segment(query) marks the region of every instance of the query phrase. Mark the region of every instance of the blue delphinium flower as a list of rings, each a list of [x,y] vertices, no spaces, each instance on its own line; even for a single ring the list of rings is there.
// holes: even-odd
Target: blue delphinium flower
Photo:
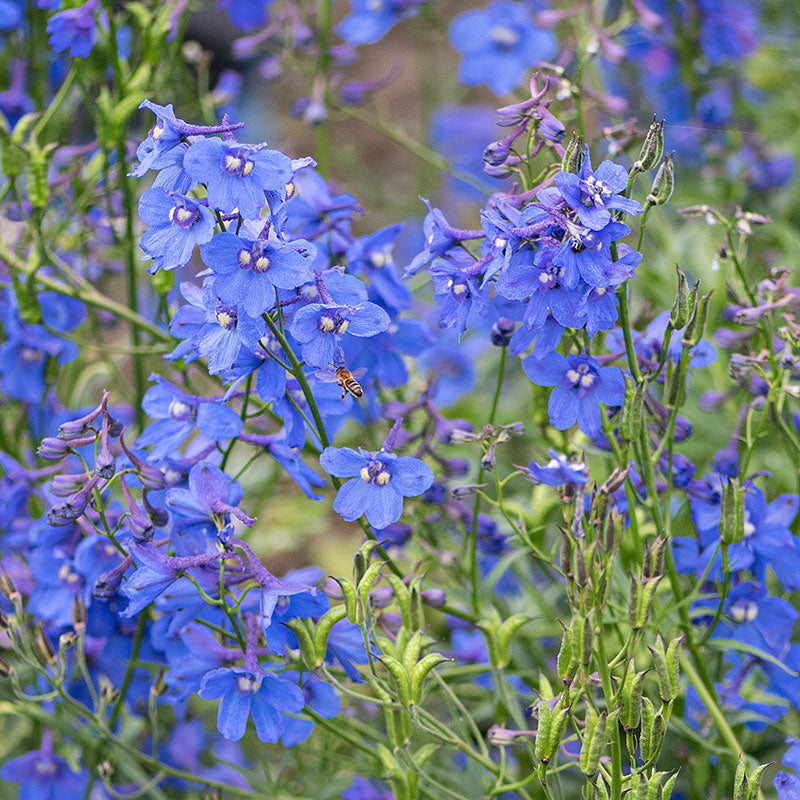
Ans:
[[[184,168],[193,179],[207,185],[207,195],[209,206],[225,214],[237,212],[247,219],[257,219],[266,202],[265,191],[281,191],[292,178],[293,168],[291,160],[281,152],[267,149],[265,145],[256,146],[215,138],[207,138],[193,143],[184,157]]]
[[[15,28],[20,25],[22,18],[22,12],[14,3],[9,0],[3,0],[0,3],[0,30],[10,30]]]
[[[203,262],[215,272],[213,290],[223,303],[230,305],[241,305],[251,317],[257,317],[275,305],[275,289],[293,289],[313,279],[310,264],[313,260],[315,249],[308,241],[298,240],[288,243],[282,241],[272,234],[272,228],[267,226],[259,237],[238,236],[228,233],[217,234],[200,249]]]
[[[182,358],[188,363],[200,356],[208,356],[208,369],[210,374],[217,374],[231,368],[239,355],[242,346],[255,350],[266,329],[263,319],[250,317],[241,306],[224,304],[217,298],[208,280],[204,288],[188,283],[181,283],[180,291],[188,303],[177,310],[170,323],[170,332],[177,338],[185,339],[166,358],[173,361]]]
[[[300,686],[304,696],[304,705],[314,711],[326,720],[337,716],[341,708],[341,700],[333,687],[313,675],[305,673],[301,675],[293,671],[288,671],[283,674],[287,679]],[[283,715],[284,729],[280,742],[285,746],[291,747],[306,741],[313,731],[314,723],[310,720]]]
[[[45,731],[41,749],[7,760],[0,771],[2,778],[10,783],[20,784],[19,795],[20,800],[79,800],[83,797],[88,777],[86,770],[77,773],[73,772],[65,759],[54,754],[49,731]]]
[[[217,400],[187,394],[158,375],[150,375],[158,384],[148,389],[143,400],[143,408],[146,414],[156,421],[143,430],[137,442],[138,447],[151,447],[150,458],[157,461],[172,456],[175,450],[188,439],[195,428],[204,436],[213,441],[217,441],[235,437],[242,431],[243,425],[241,418],[230,408]]]
[[[568,225],[568,234],[564,239],[558,253],[553,258],[553,264],[563,268],[561,282],[568,287],[576,287],[582,278],[589,286],[607,287],[613,283],[616,276],[609,275],[614,263],[611,253],[610,244],[630,234],[630,228],[623,223],[611,222],[598,232],[570,223]]]
[[[305,702],[302,690],[293,682],[269,673],[258,672],[238,667],[213,669],[205,675],[198,693],[204,699],[220,700],[217,721],[217,729],[227,739],[237,741],[243,737],[247,727],[248,718],[252,716],[258,738],[264,742],[276,742],[284,732],[284,718],[281,712],[300,712]]]
[[[400,19],[412,16],[417,12],[418,8],[424,0],[351,0],[351,11],[336,28],[336,32],[348,43],[356,46],[378,42]]]
[[[473,9],[457,17],[450,26],[449,37],[453,47],[461,53],[462,59],[459,69],[460,80],[467,85],[488,84],[492,91],[499,95],[507,95],[520,84],[527,70],[539,62],[549,60],[557,51],[557,39],[551,32],[537,29],[530,12],[524,4],[505,0],[495,0],[485,10]]]
[[[555,183],[567,203],[575,210],[579,221],[591,230],[602,230],[611,220],[611,210],[616,210],[633,215],[638,215],[644,210],[638,202],[622,195],[628,184],[628,175],[626,169],[609,161],[603,161],[596,171],[592,169],[588,144],[586,145],[584,157],[578,173],[562,172],[555,176]]]
[[[555,387],[550,396],[548,410],[551,424],[559,430],[569,429],[577,420],[581,432],[594,437],[602,428],[600,403],[612,406],[620,406],[624,400],[625,384],[621,370],[616,367],[601,367],[598,361],[591,356],[570,354],[566,357],[554,352],[541,359],[530,356],[523,360],[523,369],[535,385]]]
[[[476,262],[466,252],[462,257],[454,255],[447,259],[436,259],[428,270],[431,276],[435,290],[434,298],[440,309],[440,328],[455,328],[460,339],[466,329],[467,319],[473,304],[479,314],[485,313],[488,305],[488,287],[481,289],[478,275],[475,269]]]
[[[210,209],[191,198],[175,193],[170,194],[159,188],[152,188],[143,194],[139,202],[139,213],[144,222],[150,226],[142,237],[140,245],[145,254],[144,260],[154,260],[148,270],[152,275],[162,268],[166,270],[176,269],[188,263],[197,244],[204,244],[212,238],[216,222]]]
[[[369,523],[377,529],[385,528],[399,520],[403,510],[403,497],[419,496],[433,484],[433,472],[423,461],[412,457],[399,457],[395,454],[385,451],[372,452],[361,449],[327,447],[320,456],[320,464],[329,474],[342,478],[353,478],[343,484],[337,494],[333,507],[346,521],[354,521],[365,514]]]
[[[585,462],[571,461],[564,455],[550,448],[548,452],[551,460],[543,466],[534,461],[530,462],[529,467],[530,477],[539,483],[554,486],[567,484],[576,485],[584,485],[588,480],[588,471]]]
[[[366,300],[366,289],[355,279],[351,277],[356,291],[344,302],[340,302],[335,285],[326,285],[328,278],[317,280],[322,302],[314,302],[301,308],[295,313],[289,328],[290,333],[301,345],[303,359],[312,366],[326,369],[333,361],[342,359],[339,339],[344,336],[369,337],[386,330],[391,322],[387,312],[379,306]]]
[[[773,783],[778,795],[778,800],[800,800],[800,778],[796,775],[789,773],[779,771],[774,778]]]
[[[398,310],[406,309],[411,306],[412,296],[410,290],[399,279],[393,253],[395,242],[403,230],[403,225],[393,225],[354,240],[347,249],[347,257],[348,273],[358,275],[365,271],[369,279],[371,296],[376,295],[379,300],[389,307]]]
[[[54,52],[61,52],[68,49],[70,57],[87,58],[94,47],[96,36],[96,26],[95,13],[100,6],[100,0],[88,0],[83,5],[76,8],[68,8],[53,15],[47,23],[47,32],[50,37],[50,45]]]

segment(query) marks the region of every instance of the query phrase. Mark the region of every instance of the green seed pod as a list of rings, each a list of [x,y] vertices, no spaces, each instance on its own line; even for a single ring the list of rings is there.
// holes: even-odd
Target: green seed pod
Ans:
[[[561,531],[562,535],[561,562],[560,566],[563,574],[568,577],[573,575],[572,565],[573,553],[573,546],[571,537],[567,531],[563,529]]]
[[[650,125],[641,148],[639,156],[630,169],[630,174],[652,170],[659,162],[663,154],[664,144],[664,126],[665,120],[657,121],[656,115],[654,115],[653,121]]]
[[[676,781],[677,781],[678,773],[676,772],[665,782],[661,790],[660,800],[670,800]]]
[[[656,578],[663,575],[663,570],[666,541],[665,537],[660,535],[647,546],[643,568],[643,573],[646,578]]]
[[[639,773],[636,781],[635,792],[634,796],[635,800],[647,800],[648,780],[644,773]]]
[[[53,150],[58,146],[54,143],[48,144],[42,149],[32,136],[29,145],[30,158],[27,169],[29,199],[33,207],[37,209],[47,208],[50,198],[50,189],[48,181],[49,157]]]
[[[438,744],[430,743],[419,748],[414,755],[414,761],[418,766],[423,767],[434,754],[439,751],[440,747]]]
[[[33,635],[33,649],[40,662],[45,665],[51,665],[56,663],[56,653],[48,637],[45,633],[43,627],[43,623],[41,623],[34,628]]]
[[[691,308],[688,281],[685,274],[676,263],[677,283],[677,295],[671,310],[670,317],[670,323],[673,329],[678,330],[684,328],[688,321]]]
[[[539,690],[540,696],[549,701],[554,699],[555,697],[553,690],[548,678],[544,673],[540,673]]]
[[[707,321],[709,301],[712,293],[710,292],[699,298],[693,313],[685,330],[682,341],[686,345],[693,347],[702,339],[705,329]]]
[[[410,605],[410,626],[412,630],[417,631],[423,628],[425,623],[425,619],[423,607],[422,596],[419,586],[415,583],[411,588]]]
[[[740,752],[738,759],[734,780],[734,787],[733,800],[744,800],[747,784],[746,766],[742,755]]]
[[[661,580],[660,576],[655,578],[642,580],[640,588],[637,598],[637,604],[635,616],[631,623],[634,630],[639,630],[643,628],[648,620],[655,593]]]
[[[578,665],[573,645],[572,626],[568,628],[562,625],[564,629],[562,636],[561,644],[557,659],[557,672],[562,681],[567,685],[571,682],[577,672]]]
[[[410,592],[408,588],[399,577],[390,572],[386,576],[393,590],[399,605],[403,624],[407,628],[411,629],[411,613]]]
[[[410,676],[400,661],[389,655],[381,655],[379,659],[386,667],[391,674],[395,682],[398,692],[398,698],[401,705],[408,706],[411,702]]]
[[[358,587],[368,568],[372,552],[376,548],[378,543],[374,540],[368,539],[355,554],[353,560],[353,584]]]
[[[660,740],[657,741],[655,735],[655,719],[656,717],[654,705],[647,697],[642,697],[640,717],[640,734],[639,741],[641,752],[641,756],[645,763],[649,762],[652,758],[656,747],[660,744]]]
[[[575,563],[574,568],[575,582],[582,588],[586,587],[588,583],[588,578],[586,564],[586,560],[581,539],[577,540],[574,545]]]
[[[314,640],[317,635],[312,636],[304,619],[297,618],[287,621],[286,626],[294,633],[298,640],[300,653],[307,668],[311,670],[316,669],[321,663],[319,652],[316,648]],[[324,655],[324,648],[322,652]]]
[[[668,408],[674,408],[682,406],[685,401],[685,376],[680,368],[680,364],[671,362],[668,367],[667,384],[664,394],[663,404]]]
[[[606,712],[602,712],[599,716],[589,707],[579,762],[580,769],[586,776],[593,776],[598,771],[600,759],[606,747],[607,735],[607,717]]]
[[[625,680],[619,691],[617,705],[620,710],[620,722],[626,730],[635,730],[639,725],[641,710],[641,702],[644,680],[647,672],[636,672],[634,659],[631,659]]]
[[[497,663],[492,665],[501,670],[508,665],[510,659],[510,645],[513,636],[520,627],[530,621],[530,617],[523,614],[514,614],[502,623],[497,634]]]
[[[150,280],[154,290],[162,297],[172,291],[175,285],[175,279],[176,271],[172,270],[169,271],[161,269],[156,274],[151,276]]]
[[[419,655],[422,648],[423,641],[421,632],[417,632],[409,639],[407,643],[404,642],[402,647],[397,646],[397,654],[407,671],[411,672],[419,659]],[[398,634],[398,643],[400,638]]]
[[[359,625],[370,614],[369,599],[369,593],[375,583],[378,579],[380,571],[383,565],[382,562],[374,562],[366,571],[361,579],[356,585],[360,601],[358,619]]]
[[[757,800],[759,795],[761,782],[763,775],[763,773],[770,764],[765,764],[760,766],[752,772],[747,783],[744,800]]]
[[[745,491],[740,482],[740,478],[736,477],[727,480],[722,489],[721,512],[719,529],[721,541],[727,544],[735,544],[741,541],[744,535],[744,501]]]
[[[650,192],[647,196],[646,200],[646,204],[650,206],[662,206],[666,204],[670,198],[674,190],[674,165],[673,161],[674,153],[670,153],[664,157],[656,173]]]
[[[545,757],[540,759],[547,764],[555,755],[565,734],[567,724],[569,717],[569,708],[564,708],[553,713],[551,724],[548,733],[548,739],[545,751]]]
[[[432,653],[423,657],[412,670],[410,686],[412,703],[419,703],[421,699],[422,687],[423,682],[432,669],[444,661],[451,660],[438,653]]]
[[[573,132],[572,138],[566,148],[562,161],[562,171],[577,174],[581,167],[584,155],[583,138]]]
[[[609,792],[604,779],[599,775],[594,786],[594,791],[596,800],[609,800]]]
[[[584,667],[588,666],[591,660],[593,649],[593,626],[588,615],[583,618],[583,624],[579,626],[576,632],[581,638],[576,639],[575,648],[577,656],[581,658],[581,662]]]
[[[536,758],[541,761],[545,761],[552,721],[552,715],[547,701],[543,696],[539,701],[537,707],[537,718],[538,722],[534,750]]]
[[[321,617],[317,623],[313,636],[314,652],[318,659],[322,660],[326,651],[328,637],[333,626],[346,617],[346,609],[344,605],[339,605],[333,607]]]
[[[342,591],[347,617],[351,623],[356,623],[358,603],[358,599],[355,587],[351,581],[346,578],[333,577]]]
[[[669,644],[666,651],[665,658],[668,676],[673,699],[678,696],[679,682],[679,663],[682,645],[684,637],[680,636],[672,640]]]

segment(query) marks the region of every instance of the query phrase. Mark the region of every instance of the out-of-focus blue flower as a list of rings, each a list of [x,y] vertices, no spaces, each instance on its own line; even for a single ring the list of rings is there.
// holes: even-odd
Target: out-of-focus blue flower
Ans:
[[[22,20],[22,13],[20,8],[14,3],[9,0],[0,0],[0,30],[11,30],[17,28],[20,24]]]
[[[355,46],[374,43],[380,40],[400,19],[410,17],[416,14],[419,7],[424,0],[351,0],[351,11],[336,28],[336,32],[350,44]]]
[[[172,270],[189,263],[196,245],[208,242],[212,238],[216,222],[210,209],[189,197],[175,193],[169,194],[161,188],[152,188],[143,194],[139,202],[139,213],[144,222],[150,226],[141,239],[140,246],[145,255],[143,260],[154,260],[148,271],[154,275],[159,269]]]
[[[247,219],[257,219],[266,202],[265,191],[282,191],[291,180],[294,171],[291,160],[279,151],[266,149],[266,145],[256,146],[215,138],[208,138],[193,142],[184,158],[184,168],[191,177],[198,182],[206,184],[209,205],[214,209],[226,214],[238,212]]]
[[[780,771],[775,776],[773,783],[778,795],[778,800],[800,800],[800,779],[795,775]]]
[[[541,359],[531,356],[523,360],[523,368],[528,376],[537,386],[555,386],[550,396],[548,410],[551,424],[559,430],[565,430],[577,422],[582,432],[590,436],[596,435],[602,428],[600,403],[612,406],[620,406],[624,399],[625,385],[621,370],[616,367],[601,367],[598,361],[590,356],[569,354],[566,358],[558,353],[553,352]]]
[[[247,727],[248,718],[252,716],[258,738],[264,742],[276,742],[284,732],[285,718],[281,712],[299,712],[304,706],[303,692],[295,683],[272,674],[252,671],[245,668],[229,667],[210,671],[203,679],[198,695],[205,699],[220,700],[217,721],[217,729],[227,739],[237,741],[243,737]]]
[[[273,0],[218,0],[217,6],[227,12],[232,23],[241,30],[248,31],[265,26],[268,20],[268,9]]]
[[[70,57],[87,58],[94,47],[96,36],[96,24],[95,13],[100,6],[100,0],[88,0],[83,5],[76,8],[68,8],[53,15],[47,23],[47,32],[50,37],[50,45],[54,52],[61,52],[68,49]]]
[[[401,457],[386,451],[371,452],[361,449],[327,447],[320,456],[320,464],[329,474],[342,478],[353,478],[342,485],[334,502],[334,510],[348,521],[354,521],[365,514],[369,523],[377,529],[385,528],[399,520],[403,510],[403,498],[418,496],[428,489],[433,482],[433,472],[422,460],[411,457]]]
[[[376,780],[369,780],[356,776],[352,780],[352,785],[343,791],[341,796],[341,800],[394,800],[394,795],[384,783]]]
[[[73,772],[65,759],[54,754],[49,731],[44,735],[41,749],[6,761],[0,770],[3,780],[20,785],[19,794],[20,800],[81,800],[89,777],[85,769],[78,773]]]
[[[719,64],[731,61],[738,61],[756,49],[758,42],[758,20],[756,11],[752,4],[733,0],[700,0],[699,5],[701,11],[700,32],[700,44],[705,55],[712,64]]]
[[[457,17],[450,26],[449,37],[452,44],[462,55],[459,73],[461,81],[467,85],[487,84],[498,95],[508,94],[520,84],[527,70],[539,62],[549,60],[557,51],[557,40],[551,32],[537,29],[530,12],[524,4],[502,0],[495,0],[485,10],[473,9]]]

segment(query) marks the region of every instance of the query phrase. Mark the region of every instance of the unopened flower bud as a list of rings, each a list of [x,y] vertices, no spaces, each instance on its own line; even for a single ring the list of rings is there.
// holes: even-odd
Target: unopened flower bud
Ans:
[[[738,478],[731,478],[723,485],[722,492],[719,531],[721,540],[727,544],[735,544],[741,541],[744,535],[744,501],[745,489],[741,485]]]
[[[493,345],[497,347],[505,347],[509,344],[515,328],[515,322],[504,317],[500,317],[493,325],[491,331],[490,340]]]
[[[446,594],[444,590],[438,589],[427,589],[421,591],[420,594],[421,599],[424,604],[434,608],[438,608],[444,606],[446,602]]]
[[[505,163],[509,155],[511,143],[506,139],[495,141],[486,146],[483,153],[483,161],[490,166],[499,166]]]
[[[84,473],[75,473],[73,474],[65,474],[55,475],[48,487],[52,495],[59,497],[69,497],[79,491],[86,483],[89,477]]]
[[[670,314],[670,322],[675,330],[679,330],[685,327],[688,321],[692,305],[693,305],[687,279],[685,274],[676,264],[677,280],[677,295]]]
[[[87,615],[87,610],[84,602],[80,594],[76,594],[73,601],[72,610],[72,624],[75,631],[79,633],[86,629]]]
[[[15,585],[12,579],[5,569],[0,568],[0,592],[11,602],[20,597],[20,594]]]
[[[70,447],[69,443],[54,437],[45,437],[40,443],[35,454],[41,458],[48,460],[60,460],[66,456]]]
[[[34,628],[32,640],[33,646],[33,650],[43,665],[50,665],[56,663],[56,653],[48,637],[44,631],[42,622]]]

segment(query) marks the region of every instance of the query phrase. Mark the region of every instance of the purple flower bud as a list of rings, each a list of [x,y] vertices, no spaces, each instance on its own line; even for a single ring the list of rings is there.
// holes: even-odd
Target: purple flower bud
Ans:
[[[75,474],[69,474],[55,475],[48,488],[52,494],[58,497],[68,497],[79,491],[85,484],[89,477],[84,473],[77,473]]]
[[[431,607],[436,608],[442,607],[446,602],[446,595],[443,589],[427,589],[421,591],[420,595],[423,603]]]
[[[434,483],[421,497],[422,502],[427,505],[438,505],[446,500],[447,494],[445,487],[439,483]]]
[[[137,504],[125,482],[124,477],[121,476],[119,481],[122,492],[124,496],[129,515],[128,520],[128,527],[131,533],[137,540],[144,541],[151,541],[155,533],[154,525],[152,521]]]
[[[450,420],[443,418],[439,418],[436,424],[436,438],[443,443],[451,443],[454,441],[453,434],[458,431],[471,433],[473,429],[472,425],[467,421],[462,419],[456,419]]]
[[[36,452],[39,457],[48,460],[59,460],[63,458],[67,455],[70,445],[61,440],[54,437],[45,437],[40,443]],[[93,436],[92,441],[95,441]]]
[[[156,527],[163,527],[167,525],[169,521],[169,515],[166,509],[152,506],[149,501],[147,494],[147,489],[142,489],[142,498],[145,509],[148,515]]]
[[[89,495],[100,480],[99,476],[95,475],[86,482],[83,488],[71,495],[62,503],[50,509],[47,514],[47,521],[50,526],[57,527],[69,525],[84,514],[88,503]]]
[[[511,143],[508,139],[504,139],[493,142],[486,146],[483,153],[483,159],[486,164],[493,167],[499,166],[505,163],[509,155]]]
[[[540,106],[540,119],[537,127],[537,131],[541,137],[548,140],[559,144],[564,138],[566,129],[564,125],[544,106]]]
[[[459,458],[440,459],[440,464],[446,477],[464,477],[469,473],[470,467],[469,462],[465,459]]]
[[[505,317],[500,317],[493,325],[491,331],[490,340],[493,345],[499,347],[505,347],[509,344],[515,328],[515,322]]]
[[[120,443],[124,452],[132,463],[136,471],[137,476],[143,485],[150,489],[159,490],[165,488],[165,478],[160,469],[144,461],[133,454],[126,444],[122,435],[120,435]]]
[[[391,603],[394,596],[393,590],[391,586],[382,586],[370,592],[370,603],[375,608],[385,608]]]

